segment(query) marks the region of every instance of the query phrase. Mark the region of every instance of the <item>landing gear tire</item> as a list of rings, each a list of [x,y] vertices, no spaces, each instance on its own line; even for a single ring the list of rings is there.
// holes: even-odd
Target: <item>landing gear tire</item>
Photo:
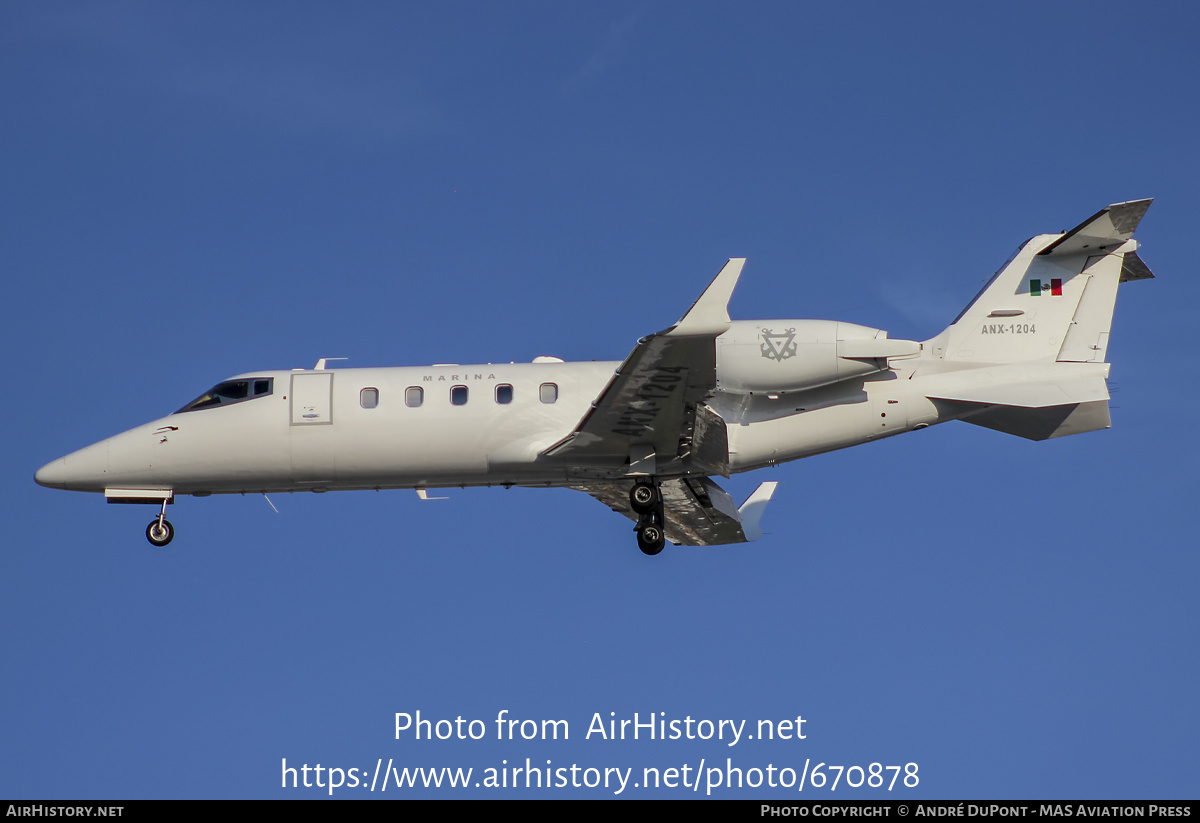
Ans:
[[[637,482],[631,489],[629,494],[631,507],[637,514],[645,514],[651,512],[660,500],[659,489],[654,485],[649,483]]]
[[[163,547],[170,543],[174,535],[174,529],[171,523],[164,519],[160,520],[156,518],[147,526],[146,533],[147,538],[152,545],[159,547]]]
[[[659,554],[665,546],[665,536],[661,527],[655,524],[647,524],[637,528],[637,540],[639,548],[644,554],[651,556]]]

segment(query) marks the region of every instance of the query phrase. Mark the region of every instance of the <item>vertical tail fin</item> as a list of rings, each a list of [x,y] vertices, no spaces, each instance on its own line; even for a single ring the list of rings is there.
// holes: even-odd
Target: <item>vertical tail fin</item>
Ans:
[[[1137,242],[1131,236],[1152,201],[1148,199],[1110,205],[1069,232],[1057,235],[1039,235],[1026,242],[944,332],[924,346],[937,358],[975,363],[1054,362],[1104,362],[1118,283],[1154,276],[1136,254]]]
[[[932,358],[956,362],[931,381],[928,397],[949,404],[966,422],[1034,440],[1048,439],[1109,427],[1106,352],[1118,285],[1124,281],[1154,277],[1136,253],[1138,246],[1131,236],[1152,201],[1142,200],[1111,205],[1067,233],[1037,236],[1026,242],[944,332],[923,346]],[[963,370],[975,366],[968,377]]]

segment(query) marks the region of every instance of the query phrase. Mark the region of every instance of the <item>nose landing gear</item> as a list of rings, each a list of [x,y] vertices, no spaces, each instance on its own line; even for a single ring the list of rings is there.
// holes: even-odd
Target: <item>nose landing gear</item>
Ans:
[[[165,546],[170,543],[174,535],[174,529],[172,524],[164,518],[151,521],[146,530],[146,535],[149,542],[155,546],[160,547]]]
[[[156,547],[163,547],[170,543],[174,535],[173,525],[164,517],[169,500],[164,498],[159,516],[147,526],[146,535],[149,542]]]
[[[630,491],[630,503],[632,508],[639,516],[635,529],[639,548],[644,554],[651,556],[659,554],[666,544],[664,509],[660,488],[656,482],[638,480]]]

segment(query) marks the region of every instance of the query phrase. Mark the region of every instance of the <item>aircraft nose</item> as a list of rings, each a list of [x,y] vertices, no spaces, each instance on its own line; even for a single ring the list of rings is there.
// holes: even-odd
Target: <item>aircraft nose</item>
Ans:
[[[51,462],[40,468],[35,475],[35,481],[40,485],[51,488],[68,489],[67,483],[69,475],[66,457]]]
[[[78,451],[48,463],[35,473],[35,482],[46,487],[76,491],[103,491],[109,468],[108,450],[106,443],[100,443]]]

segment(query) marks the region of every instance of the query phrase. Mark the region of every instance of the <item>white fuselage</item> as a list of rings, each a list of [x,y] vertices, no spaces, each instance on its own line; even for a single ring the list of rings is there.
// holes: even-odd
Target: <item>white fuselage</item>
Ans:
[[[618,361],[516,364],[253,372],[230,379],[273,379],[272,394],[232,404],[176,413],[99,442],[50,464],[39,473],[39,482],[72,490],[162,489],[184,494],[501,485],[564,485],[583,478],[623,477],[629,469],[624,460],[581,466],[541,454],[570,433],[611,379]],[[730,472],[740,472],[861,443],[939,421],[935,406],[912,388],[911,369],[897,363],[897,369],[806,391],[773,394],[717,391],[709,403],[727,423]],[[320,398],[328,391],[328,407],[312,410],[302,382],[315,380]],[[512,386],[509,402],[498,402],[500,386]],[[421,390],[419,406],[412,400],[415,389]]]

